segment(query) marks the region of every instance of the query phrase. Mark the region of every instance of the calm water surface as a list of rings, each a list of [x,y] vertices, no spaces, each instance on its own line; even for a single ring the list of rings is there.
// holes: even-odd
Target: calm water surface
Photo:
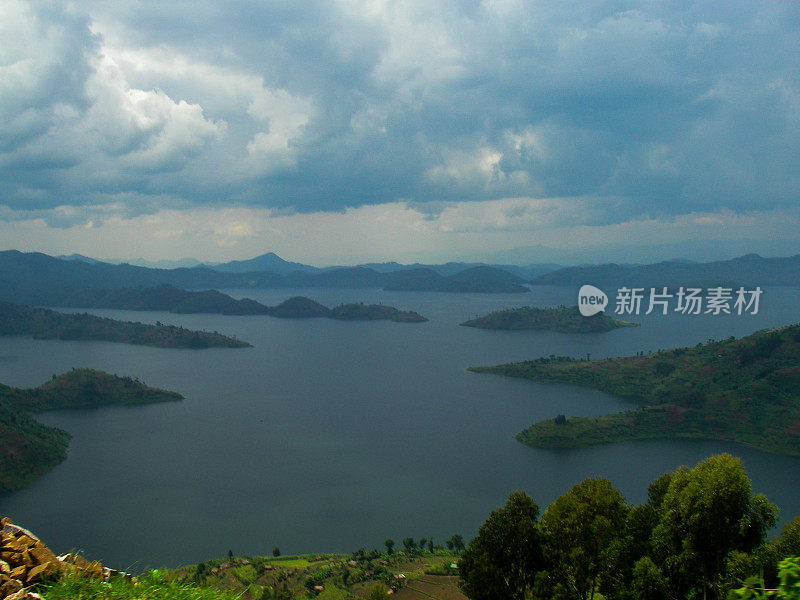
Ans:
[[[255,345],[249,349],[173,350],[94,342],[37,341],[27,338],[0,338],[0,382],[28,388],[72,367],[90,367],[139,378],[148,384],[179,391],[186,399],[166,404],[52,412],[37,418],[73,433],[68,459],[24,490],[0,497],[0,511],[35,531],[60,553],[74,547],[115,567],[131,569],[196,562],[225,554],[265,554],[278,545],[284,553],[351,551],[360,547],[380,547],[384,538],[428,537],[440,542],[456,532],[471,537],[491,510],[501,505],[512,490],[523,489],[543,508],[572,485],[589,476],[606,476],[632,502],[642,502],[648,482],[682,464],[692,465],[711,454],[726,451],[741,457],[756,489],[780,506],[784,520],[800,513],[800,461],[718,442],[659,440],[569,451],[533,450],[515,442],[513,435],[534,421],[559,415],[590,416],[629,408],[626,402],[592,390],[467,373],[466,368],[555,354],[599,358],[688,345],[796,322],[800,289],[770,289],[763,295],[761,313],[754,316],[640,316],[641,327],[588,336],[540,332],[498,332],[458,327],[458,323],[491,310],[522,305],[574,304],[573,289],[537,288],[529,295],[434,294],[352,290],[228,290],[233,296],[247,296],[271,305],[300,293],[331,306],[346,301],[380,302],[427,315],[429,323],[351,322],[95,310],[91,312],[128,320],[171,323],[234,335]]]

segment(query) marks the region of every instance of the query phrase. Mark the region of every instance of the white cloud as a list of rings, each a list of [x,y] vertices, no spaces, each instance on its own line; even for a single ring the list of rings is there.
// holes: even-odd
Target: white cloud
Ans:
[[[222,136],[226,128],[225,123],[206,120],[202,107],[182,100],[176,101],[159,89],[147,90],[132,88],[117,64],[110,56],[104,55],[99,59],[94,73],[87,83],[87,92],[93,103],[81,126],[87,135],[98,140],[98,149],[111,157],[121,157],[119,167],[144,171],[175,171],[183,167],[187,161],[202,151],[207,141]]]
[[[313,102],[307,98],[294,96],[284,90],[270,90],[263,87],[255,94],[247,110],[248,114],[262,126],[267,125],[267,130],[256,133],[254,137],[247,145],[247,150],[254,165],[261,163],[257,168],[262,173],[270,172],[279,167],[295,165],[296,149],[291,144],[299,138],[314,112]]]

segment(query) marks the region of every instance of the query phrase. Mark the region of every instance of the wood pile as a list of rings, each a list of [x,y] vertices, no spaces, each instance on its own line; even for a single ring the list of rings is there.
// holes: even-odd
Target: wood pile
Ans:
[[[82,574],[90,577],[107,580],[111,577],[120,576],[132,579],[130,575],[104,567],[98,561],[90,561],[75,553],[57,557],[39,538],[29,531],[16,525],[6,516],[0,519],[0,600],[41,600],[41,596],[30,590],[31,586],[47,578],[51,578],[64,574]]]

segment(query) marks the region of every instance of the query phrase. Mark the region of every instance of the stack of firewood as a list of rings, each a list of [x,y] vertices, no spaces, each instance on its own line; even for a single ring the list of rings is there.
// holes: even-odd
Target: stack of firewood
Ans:
[[[46,578],[53,578],[63,574],[82,574],[86,576],[107,580],[113,576],[132,577],[128,574],[106,568],[96,561],[90,561],[75,553],[57,557],[39,538],[29,531],[12,523],[8,517],[3,517],[0,521],[0,600],[10,600],[41,599],[39,595],[31,591],[30,587]]]

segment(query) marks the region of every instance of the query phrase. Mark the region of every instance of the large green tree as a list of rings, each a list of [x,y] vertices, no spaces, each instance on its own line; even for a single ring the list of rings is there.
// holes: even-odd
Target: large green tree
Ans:
[[[628,508],[621,494],[606,479],[597,478],[585,480],[557,499],[546,509],[541,520],[545,558],[549,568],[548,583],[552,597],[581,600],[593,597],[600,578],[612,570],[612,562],[609,555],[613,547],[613,542],[623,535]]]
[[[511,493],[504,507],[494,511],[480,528],[477,536],[471,541],[459,560],[460,587],[471,600],[523,600],[528,597],[534,586],[536,573],[542,569],[542,560],[539,531],[537,526],[538,508],[534,501],[523,492]]]
[[[776,547],[779,558],[794,557],[800,556],[800,514],[783,527],[779,538],[776,543]]]
[[[682,468],[671,475],[659,509],[659,520],[652,533],[653,557],[669,580],[672,595],[677,598],[693,597],[719,597],[723,592],[718,584],[725,574],[726,563],[732,551],[751,552],[763,543],[767,531],[775,522],[778,510],[762,495],[753,495],[750,482],[739,460],[727,454],[709,457],[692,469]]]

